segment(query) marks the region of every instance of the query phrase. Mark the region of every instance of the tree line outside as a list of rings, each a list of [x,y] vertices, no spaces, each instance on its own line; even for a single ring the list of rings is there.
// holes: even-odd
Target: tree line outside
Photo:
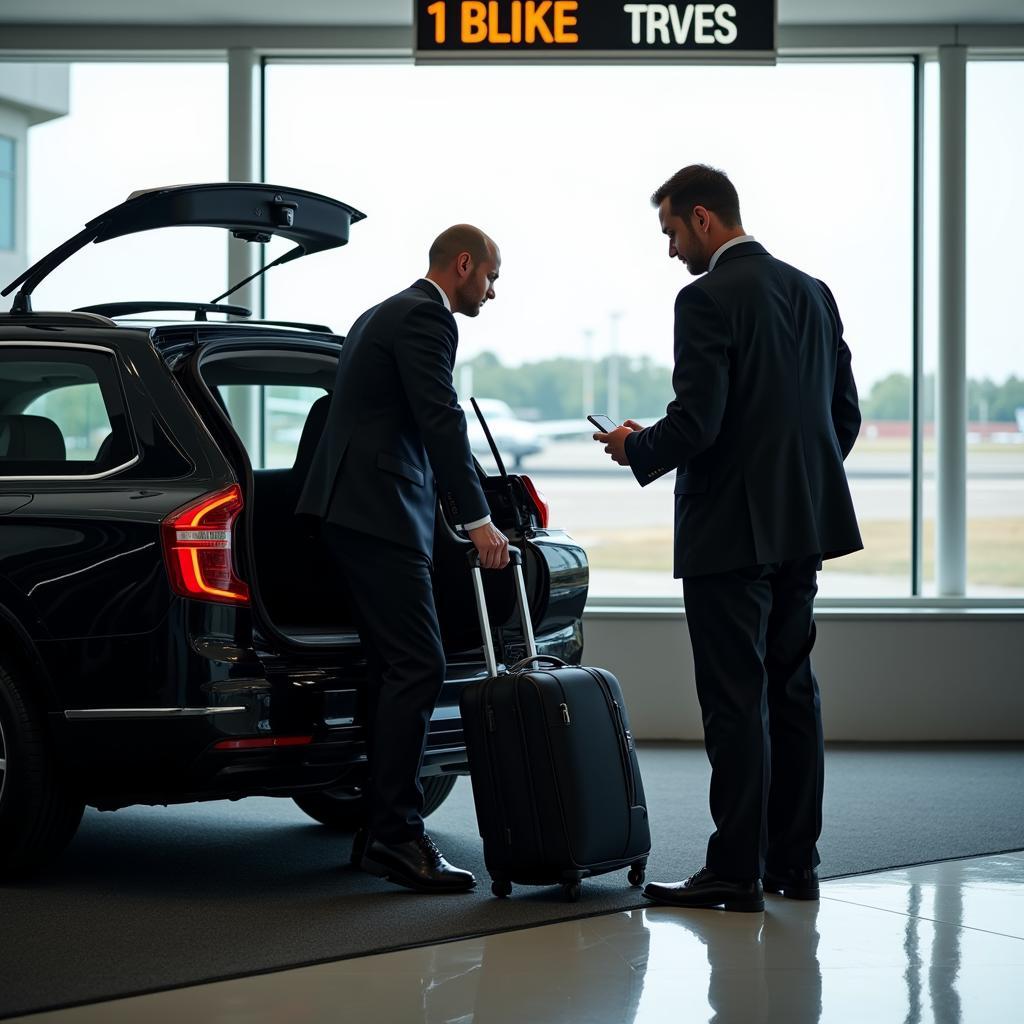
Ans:
[[[648,358],[618,358],[618,410],[612,409],[609,397],[609,357],[594,362],[589,370],[585,360],[563,357],[506,367],[495,354],[485,351],[466,363],[472,370],[472,393],[480,397],[501,398],[526,419],[555,420],[578,418],[591,411],[649,420],[661,416],[672,395],[671,370]],[[91,459],[99,442],[111,428],[97,383],[62,388],[38,399],[28,411],[57,420],[68,442],[70,459]],[[1012,375],[999,385],[988,379],[968,381],[968,421],[1014,423],[1017,409],[1024,408],[1024,380]],[[864,420],[910,420],[911,381],[906,374],[894,373],[874,383],[859,399]],[[934,375],[926,375],[924,382],[924,419],[933,419],[935,387]],[[592,393],[592,401],[584,402],[584,393]],[[283,395],[290,389],[278,388]],[[460,397],[468,402],[468,393]]]
[[[1017,409],[1024,408],[1024,380],[1012,375],[1000,384],[987,378],[979,380],[969,378],[967,382],[967,419],[971,422],[1011,423],[1015,421]],[[906,420],[910,418],[911,382],[909,375],[894,373],[874,383],[866,396],[862,395],[860,401],[863,419],[879,420]],[[923,383],[923,415],[925,420],[934,419],[935,401],[935,374],[926,374]]]
[[[506,367],[495,354],[485,351],[464,364],[472,369],[472,390],[476,396],[503,399],[524,418],[547,420],[569,419],[594,411],[613,412],[609,407],[609,382],[610,356],[594,362],[589,378],[586,360],[564,357]],[[672,396],[671,370],[646,357],[638,359],[618,358],[619,415],[647,420],[661,415]],[[1017,408],[1024,408],[1024,379],[1011,375],[1003,382],[969,379],[967,383],[968,421],[1014,423]],[[859,395],[863,419],[907,421],[911,418],[911,378],[904,373],[893,373],[873,383]],[[924,419],[934,419],[935,377],[931,373],[924,377]],[[592,379],[593,408],[584,409],[584,391]]]
[[[560,357],[514,366],[505,366],[494,353],[484,352],[460,364],[455,376],[457,384],[461,383],[460,372],[467,367],[471,370],[473,396],[505,400],[522,418],[541,420],[559,420],[584,417],[587,413],[600,412],[616,415],[609,397],[609,375],[613,368],[609,357],[591,363],[579,358]],[[621,417],[655,418],[661,415],[672,395],[671,371],[648,357],[633,359],[619,357],[617,362],[619,399],[618,410]],[[464,403],[468,403],[469,393],[459,395]],[[592,386],[592,402],[584,400],[585,391],[590,398]]]

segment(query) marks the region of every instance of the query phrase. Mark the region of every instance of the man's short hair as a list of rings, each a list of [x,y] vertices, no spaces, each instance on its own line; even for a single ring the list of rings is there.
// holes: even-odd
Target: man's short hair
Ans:
[[[668,197],[672,214],[688,220],[695,206],[700,205],[717,215],[725,227],[734,228],[741,224],[738,194],[728,176],[722,171],[704,164],[687,165],[678,171],[653,193],[651,201],[657,208]]]
[[[461,252],[469,252],[474,265],[493,257],[496,249],[492,240],[476,227],[468,224],[457,224],[447,229],[438,236],[431,245],[428,256],[431,269],[448,267]]]

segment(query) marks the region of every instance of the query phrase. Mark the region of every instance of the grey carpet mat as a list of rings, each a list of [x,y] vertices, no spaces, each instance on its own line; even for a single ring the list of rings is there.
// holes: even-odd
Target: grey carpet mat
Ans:
[[[484,870],[469,781],[462,778],[444,806],[429,821],[430,830],[452,862],[474,869],[482,883],[474,894],[421,897],[348,869],[349,842],[309,820],[291,801],[262,799],[165,808],[133,808],[111,813],[87,812],[81,831],[62,861],[44,877],[0,886],[0,1017],[210,980],[639,906],[643,901],[621,872],[586,881],[580,903],[564,903],[559,889],[517,887],[511,900],[492,899]],[[828,748],[821,874],[831,876],[913,863],[1024,848],[1024,745],[887,746],[845,745]],[[647,878],[677,880],[701,866],[710,823],[707,806],[708,769],[703,749],[695,745],[646,745],[640,752],[655,842]]]

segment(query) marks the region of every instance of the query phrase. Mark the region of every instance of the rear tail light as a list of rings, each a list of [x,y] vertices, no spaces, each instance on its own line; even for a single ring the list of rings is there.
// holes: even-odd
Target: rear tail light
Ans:
[[[214,749],[221,750],[239,750],[277,748],[310,745],[313,739],[312,735],[299,735],[297,736],[283,736],[220,740],[214,745]]]
[[[165,559],[173,591],[182,596],[209,601],[233,604],[249,604],[248,585],[235,574],[232,556],[232,539],[234,525],[244,505],[241,491],[237,484],[222,491],[208,495],[170,515],[162,524]]]
[[[520,476],[520,477],[536,510],[540,527],[546,529],[549,523],[550,513],[549,506],[546,500],[542,494],[536,487],[530,477],[526,476]]]

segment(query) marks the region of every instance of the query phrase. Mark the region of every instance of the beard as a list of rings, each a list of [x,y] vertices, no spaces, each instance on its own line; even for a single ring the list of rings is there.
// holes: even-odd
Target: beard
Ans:
[[[479,291],[468,285],[465,289],[457,292],[456,296],[460,306],[459,311],[464,315],[470,317],[475,317],[479,315],[483,305],[487,300],[486,296],[481,297]]]
[[[685,223],[685,228],[688,237],[686,250],[683,254],[688,271],[694,276],[699,276],[707,271],[709,261],[703,250],[699,236],[689,223]]]

